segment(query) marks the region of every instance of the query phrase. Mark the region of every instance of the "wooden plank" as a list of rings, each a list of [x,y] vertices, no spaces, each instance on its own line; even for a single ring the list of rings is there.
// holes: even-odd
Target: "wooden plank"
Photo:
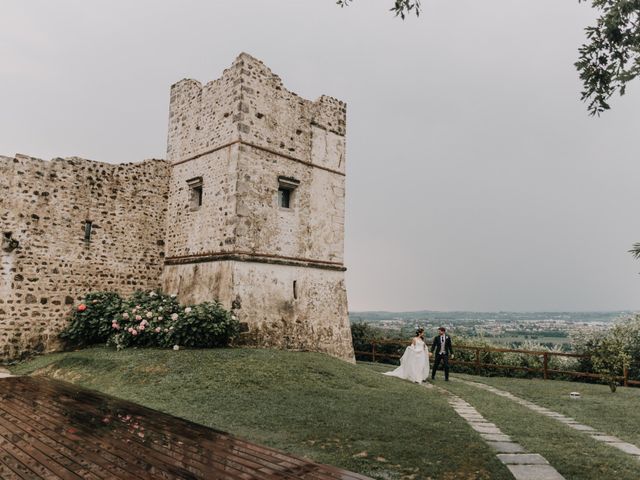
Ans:
[[[273,468],[280,469],[290,469],[296,466],[288,460],[291,458],[286,456],[287,462],[284,466],[280,461],[278,465],[269,465],[264,462],[261,464],[256,462],[259,458],[254,451],[254,456],[246,456],[249,463],[245,462],[245,465],[240,468],[242,470],[260,469],[265,475],[274,473]],[[229,458],[242,461],[243,449],[233,442],[232,442],[227,435],[226,440],[227,445],[224,448],[229,451],[234,450],[231,454],[221,457],[225,465],[229,466]],[[186,446],[188,445],[192,438],[193,433],[198,432],[192,432],[186,436],[182,436],[178,442]],[[81,405],[74,405],[75,410],[81,410],[85,407]],[[263,452],[262,447],[253,446],[253,448]],[[65,402],[65,396],[61,396],[60,400]],[[273,458],[270,457],[266,459],[273,463]],[[200,442],[208,440],[200,438]],[[157,424],[161,417],[157,418],[156,422]],[[257,478],[255,472],[253,478]],[[93,412],[89,411],[87,413],[91,414]],[[219,434],[217,438],[221,438]],[[220,445],[215,446],[220,448]]]
[[[122,434],[118,428],[105,432],[107,438],[100,438],[100,447],[106,449],[124,459],[128,468],[137,468],[137,474],[143,478],[151,471],[155,471],[157,476],[168,480],[174,478],[189,478],[194,474],[201,473],[185,467],[181,461],[170,461],[162,455],[149,455],[147,450],[138,446],[137,436]],[[38,411],[48,410],[49,421],[54,423],[61,434],[65,435],[69,431],[64,428],[65,423],[64,410],[54,402],[50,402],[39,400],[32,400],[40,407]],[[204,470],[214,472],[222,479],[247,478],[251,477],[242,474],[234,475],[227,471],[231,462],[223,461],[220,465],[208,464]],[[91,433],[95,430],[90,426],[87,428],[81,424],[74,423],[74,428],[83,439],[96,437]],[[87,405],[79,403],[73,406],[74,411],[86,415],[92,415],[91,409],[87,410]],[[176,440],[175,444],[180,445],[183,453],[187,453],[184,443]],[[64,426],[60,431],[60,420],[55,417],[57,409]],[[24,396],[29,395],[30,390],[23,390]],[[165,446],[174,444],[170,441],[164,441]],[[58,401],[64,399],[64,395],[57,397]],[[258,475],[251,478],[263,478]],[[114,420],[116,427],[118,420]],[[154,444],[152,449],[157,448]]]
[[[50,379],[29,377],[15,377],[0,380],[0,473],[0,478],[14,480],[41,478],[53,480],[76,480],[83,477],[89,480],[142,479],[185,479],[268,480],[272,479],[363,480],[367,477],[337,468],[303,460],[282,452],[238,439],[226,433],[211,429],[128,402]]]

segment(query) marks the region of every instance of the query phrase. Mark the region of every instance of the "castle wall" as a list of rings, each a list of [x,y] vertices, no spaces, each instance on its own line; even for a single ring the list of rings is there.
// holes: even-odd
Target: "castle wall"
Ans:
[[[240,321],[249,325],[245,340],[250,343],[268,347],[321,352],[352,361],[354,357],[347,307],[347,298],[343,272],[325,269],[246,262],[236,262],[234,269],[234,299],[237,307],[234,311]]]
[[[344,359],[353,360],[353,350],[348,316],[346,291],[343,271],[287,265],[252,262],[248,257],[246,261],[230,260],[166,266],[163,285],[168,292],[176,293],[183,302],[190,304],[217,299],[228,309],[232,309],[240,322],[246,325],[247,333],[243,335],[243,342],[266,347],[323,352]]]
[[[24,156],[15,158],[0,157],[0,234],[4,237],[0,257],[0,359],[12,358],[30,351],[38,351],[55,346],[55,336],[66,323],[69,310],[86,292],[111,289],[127,295],[137,289],[159,288],[165,235],[165,220],[169,173],[167,162],[160,160],[150,160],[136,164],[113,165],[75,158],[46,161]],[[84,241],[86,219],[93,222],[90,241]],[[8,236],[18,242],[17,249]]]
[[[238,164],[237,211],[236,246],[237,250],[342,264],[343,260],[344,213],[344,185],[345,177],[241,144]],[[278,177],[296,178],[301,184],[293,191],[291,208],[285,209],[278,207]]]
[[[215,252],[228,252],[234,249],[235,240],[237,171],[237,145],[233,145],[197,158],[191,161],[175,165],[171,169],[167,215],[166,256],[170,258]],[[191,208],[188,180],[197,177],[202,178],[202,205],[195,209]]]
[[[261,62],[243,53],[219,79],[204,85],[192,80],[183,80],[172,87],[167,153],[172,168],[167,224],[167,253],[163,275],[163,288],[188,304],[216,299],[231,308],[248,329],[243,340],[258,345],[321,351],[352,361],[353,355],[348,319],[343,260],[345,191],[345,144],[346,104],[324,95],[315,101],[309,101],[284,88],[280,79]],[[189,206],[189,179],[203,178],[203,203],[197,210]],[[281,208],[277,202],[281,177],[295,183],[290,208]],[[298,298],[293,298],[294,282]]]
[[[240,105],[241,83],[238,71],[233,66],[224,72],[221,78],[210,82],[203,86],[200,82],[188,78],[174,84],[171,88],[167,151],[167,161],[172,162],[184,160],[237,140],[238,132],[237,123],[240,119]]]

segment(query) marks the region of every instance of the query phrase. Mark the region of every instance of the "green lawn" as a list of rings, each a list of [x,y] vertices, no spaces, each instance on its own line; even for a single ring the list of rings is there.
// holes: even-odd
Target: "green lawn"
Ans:
[[[640,475],[640,466],[637,459],[595,440],[556,421],[534,412],[510,400],[478,388],[454,380],[447,383],[441,381],[437,383],[471,403],[489,421],[495,423],[502,431],[524,446],[527,451],[541,454],[568,480],[599,480],[606,478],[621,480],[637,480]],[[573,390],[591,391],[582,384],[521,379],[491,378],[457,375],[470,380],[479,381],[507,390],[504,385],[510,385],[509,391],[520,395],[521,389],[531,392],[530,396],[522,396],[559,411],[564,410],[558,407],[564,403],[562,396]],[[611,406],[612,410],[608,416],[613,422],[609,425],[604,421],[596,422],[592,415],[599,416],[600,408],[589,409],[590,397],[580,404],[568,405],[564,412],[583,422],[614,434],[625,422],[629,422],[628,432],[637,427],[637,412],[632,418],[625,418],[623,413],[637,407],[638,396],[623,394]],[[614,405],[618,405],[621,409],[617,419]],[[609,387],[600,386],[592,391],[599,392]],[[581,415],[576,413],[585,407]]]
[[[381,479],[508,479],[510,474],[481,439],[451,408],[441,393],[393,378],[384,377],[374,368],[349,364],[320,354],[251,349],[173,350],[128,350],[117,352],[103,347],[75,352],[42,356],[12,368],[15,374],[41,374],[65,380],[126,399],[261,443],[321,462],[335,465]]]
[[[574,418],[580,422],[621,438],[636,445],[640,445],[640,388],[627,388],[619,387],[615,393],[611,392],[608,386],[595,384],[561,381],[547,381],[535,379],[521,379],[498,377],[490,378],[460,375],[460,377],[479,382],[485,383],[510,392],[515,395]],[[580,400],[571,399],[568,394],[574,391],[581,392]]]

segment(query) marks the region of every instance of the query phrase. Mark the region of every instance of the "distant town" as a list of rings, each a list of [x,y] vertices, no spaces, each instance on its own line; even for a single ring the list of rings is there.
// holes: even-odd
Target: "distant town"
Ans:
[[[572,351],[572,338],[581,333],[605,331],[617,321],[635,315],[633,311],[591,312],[441,312],[437,311],[391,312],[373,311],[369,312],[350,312],[351,323],[365,323],[376,329],[382,338],[408,338],[412,336],[416,327],[425,327],[428,337],[435,334],[438,327],[443,326],[455,337],[480,337],[508,347],[519,348],[526,342],[534,342],[553,348],[560,348],[565,351]]]

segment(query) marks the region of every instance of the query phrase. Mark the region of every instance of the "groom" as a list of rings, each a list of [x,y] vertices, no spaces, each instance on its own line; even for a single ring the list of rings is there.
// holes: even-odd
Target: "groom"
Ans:
[[[443,327],[439,327],[439,335],[434,338],[431,349],[435,356],[435,358],[431,376],[432,380],[435,379],[436,370],[442,361],[445,374],[445,381],[449,381],[449,356],[453,357],[452,345],[451,338],[446,333],[446,329]]]

